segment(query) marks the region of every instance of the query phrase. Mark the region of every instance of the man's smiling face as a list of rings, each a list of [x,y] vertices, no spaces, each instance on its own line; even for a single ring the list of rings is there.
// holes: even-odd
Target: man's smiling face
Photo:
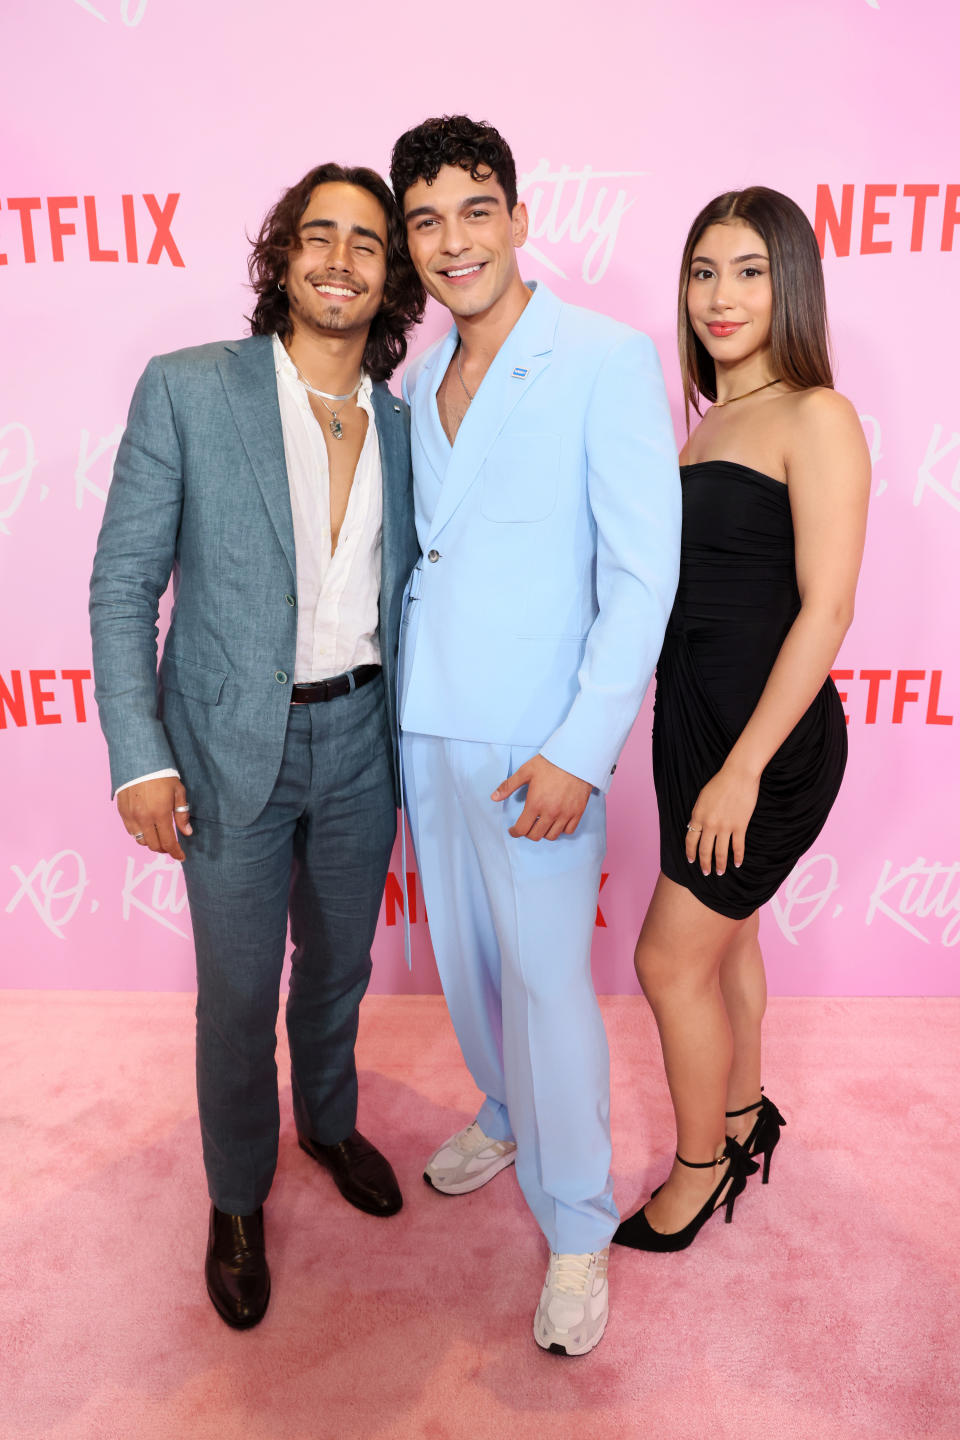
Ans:
[[[387,221],[379,201],[368,191],[351,184],[332,182],[315,187],[298,225],[300,248],[288,255],[285,282],[293,324],[315,332],[344,334],[369,326],[380,309],[386,277]]]
[[[475,317],[488,311],[519,279],[516,250],[526,240],[527,218],[525,205],[518,204],[511,214],[504,191],[493,174],[481,172],[479,180],[459,166],[443,166],[433,181],[418,180],[404,195],[403,204],[410,254],[426,290],[456,316]]]

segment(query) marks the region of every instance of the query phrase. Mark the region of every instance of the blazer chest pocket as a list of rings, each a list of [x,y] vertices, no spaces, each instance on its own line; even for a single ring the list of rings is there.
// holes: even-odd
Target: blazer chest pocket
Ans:
[[[171,654],[165,654],[160,665],[160,678],[163,688],[210,705],[219,705],[222,689],[227,677],[226,672],[216,671]]]
[[[508,435],[497,441],[488,454],[481,471],[481,513],[487,519],[497,522],[535,522],[547,518],[556,507],[559,479],[560,437],[553,433]]]

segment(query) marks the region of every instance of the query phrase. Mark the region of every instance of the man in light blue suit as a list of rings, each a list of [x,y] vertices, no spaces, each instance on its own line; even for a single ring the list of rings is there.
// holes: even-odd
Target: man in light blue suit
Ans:
[[[294,947],[287,1012],[295,1119],[301,1148],[328,1170],[347,1201],[374,1216],[394,1215],[403,1202],[390,1164],[358,1131],[354,1045],[399,800],[395,680],[401,598],[418,550],[413,522],[407,412],[384,383],[406,352],[406,332],[422,315],[424,294],[407,255],[402,220],[385,181],[369,169],[318,166],[282,196],[265,220],[249,262],[257,301],[249,340],[191,348],[151,360],[136,389],[103,520],[90,590],[96,692],[120,815],[133,842],[183,861],[198,963],[197,1082],[204,1159],[211,1205],[205,1274],[210,1299],[227,1324],[245,1329],[262,1319],[271,1293],[262,1214],[277,1162],[279,1121],[275,1030],[288,920]],[[174,606],[157,678],[157,604],[173,574]],[[151,1228],[154,1264],[166,1263]]]
[[[605,794],[655,664],[676,587],[680,530],[679,479],[673,431],[656,353],[648,338],[605,317],[563,304],[544,287],[525,287],[516,262],[527,228],[510,150],[496,130],[458,116],[424,122],[397,141],[390,172],[414,262],[427,291],[449,308],[455,321],[449,333],[408,368],[403,388],[411,406],[416,521],[423,558],[409,586],[401,633],[402,758],[407,802],[439,972],[465,1060],[485,1098],[475,1121],[440,1147],[427,1163],[426,1181],[450,1195],[473,1191],[511,1163],[552,1252],[533,1327],[540,1347],[573,1355],[593,1349],[607,1324],[607,1248],[618,1220],[610,1180],[609,1053],[590,974],[590,952],[605,839]]]

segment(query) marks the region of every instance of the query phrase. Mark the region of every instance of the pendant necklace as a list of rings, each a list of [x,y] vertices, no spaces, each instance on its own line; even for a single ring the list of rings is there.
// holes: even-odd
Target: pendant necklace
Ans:
[[[724,408],[725,406],[753,395],[774,385],[780,383],[780,379],[775,379],[737,396],[731,398],[724,402],[714,401],[714,408]]]
[[[341,395],[324,392],[312,386],[294,364],[299,380],[307,391],[319,399],[331,416],[328,426],[331,435],[338,440],[343,439],[343,428],[339,416],[339,411],[345,403],[352,399],[358,392],[362,383],[362,374],[351,391]],[[328,399],[339,402],[336,409],[327,404]]]

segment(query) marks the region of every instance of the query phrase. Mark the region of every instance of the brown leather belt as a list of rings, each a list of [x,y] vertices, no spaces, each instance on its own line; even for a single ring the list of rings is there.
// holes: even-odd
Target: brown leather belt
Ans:
[[[292,689],[291,704],[304,704],[324,702],[344,696],[374,680],[381,674],[381,665],[367,664],[359,666],[347,673],[319,681],[302,684],[295,684]]]

